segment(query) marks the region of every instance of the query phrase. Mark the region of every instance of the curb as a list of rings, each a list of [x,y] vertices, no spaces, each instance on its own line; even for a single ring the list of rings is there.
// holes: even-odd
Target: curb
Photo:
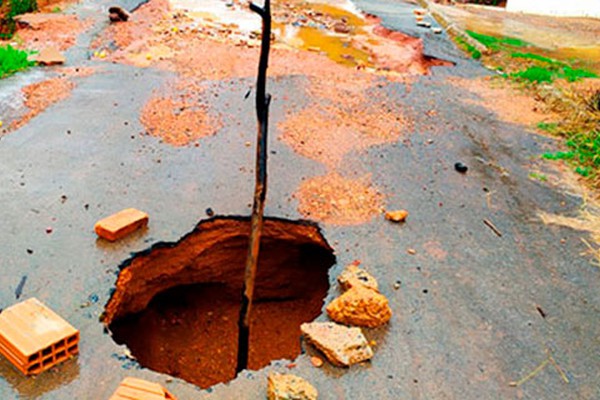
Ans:
[[[451,21],[451,19],[441,12],[435,9],[435,3],[430,0],[417,0],[421,7],[428,10],[431,15],[446,31],[452,38],[457,37],[462,38],[465,42],[484,54],[489,54],[489,49],[484,45],[467,34],[466,31],[459,27]]]

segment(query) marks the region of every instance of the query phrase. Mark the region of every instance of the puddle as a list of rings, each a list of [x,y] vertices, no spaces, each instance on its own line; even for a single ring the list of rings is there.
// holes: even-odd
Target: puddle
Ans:
[[[133,355],[143,367],[178,377],[204,388],[233,379],[236,373],[238,330],[238,320],[241,303],[241,292],[250,226],[249,218],[219,218],[200,223],[195,230],[176,243],[157,245],[125,262],[117,280],[116,289],[105,310],[104,321],[109,327],[116,342],[127,345]],[[259,369],[278,359],[295,359],[300,353],[300,323],[311,321],[320,314],[329,286],[328,270],[335,262],[335,256],[316,225],[306,222],[297,222],[266,218],[263,232],[250,339],[249,369]]]

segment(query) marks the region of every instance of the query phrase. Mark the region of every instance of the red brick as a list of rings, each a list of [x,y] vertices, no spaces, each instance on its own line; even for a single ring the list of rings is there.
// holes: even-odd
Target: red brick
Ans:
[[[148,214],[133,208],[128,208],[103,219],[99,221],[95,224],[95,232],[101,237],[110,241],[115,241],[147,225],[149,219]]]
[[[177,400],[174,396],[159,384],[132,377],[125,377],[109,400]]]

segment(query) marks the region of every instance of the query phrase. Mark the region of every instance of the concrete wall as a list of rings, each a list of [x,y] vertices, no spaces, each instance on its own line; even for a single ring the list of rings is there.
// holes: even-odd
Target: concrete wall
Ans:
[[[506,9],[508,11],[547,15],[564,16],[570,16],[593,17],[600,18],[600,0],[508,0]]]

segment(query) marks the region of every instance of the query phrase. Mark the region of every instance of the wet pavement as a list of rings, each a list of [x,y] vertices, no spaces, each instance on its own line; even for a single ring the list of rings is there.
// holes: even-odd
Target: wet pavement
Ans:
[[[389,326],[364,331],[368,339],[376,341],[373,361],[347,369],[331,367],[313,368],[309,358],[315,351],[307,345],[291,372],[309,380],[319,391],[321,399],[600,399],[600,270],[590,262],[579,231],[544,225],[536,215],[540,211],[574,216],[583,200],[566,189],[528,178],[533,168],[552,176],[558,173],[540,161],[538,155],[557,148],[555,141],[529,133],[527,127],[505,123],[484,107],[467,101],[476,96],[447,82],[450,77],[481,77],[489,72],[456,51],[447,38],[414,27],[411,4],[386,0],[356,2],[362,10],[380,15],[385,26],[423,37],[426,54],[455,62],[456,67],[433,67],[431,75],[415,77],[410,84],[388,82],[379,89],[386,99],[400,106],[413,123],[402,131],[398,141],[347,153],[338,171],[347,178],[367,176],[384,197],[385,208],[406,208],[410,214],[405,225],[392,224],[378,214],[366,222],[352,225],[320,224],[338,259],[331,270],[328,302],[339,294],[334,280],[345,265],[357,259],[379,280],[381,292],[388,297],[394,314]],[[145,134],[137,116],[154,91],[174,79],[174,72],[89,60],[88,44],[106,25],[104,11],[109,4],[84,2],[72,8],[81,15],[94,18],[94,25],[68,54],[69,65],[98,66],[97,74],[73,78],[77,84],[68,98],[52,106],[18,130],[0,137],[0,178],[2,273],[0,277],[0,308],[16,303],[14,292],[23,276],[28,276],[21,299],[36,296],[81,331],[80,356],[32,379],[23,377],[4,359],[0,359],[0,399],[108,399],[124,376],[132,375],[161,383],[180,399],[264,399],[268,371],[288,371],[289,360],[277,361],[261,371],[244,372],[235,380],[204,391],[180,380],[139,367],[105,332],[99,318],[113,290],[119,263],[158,242],[176,241],[194,228],[210,206],[220,216],[249,215],[253,188],[253,147],[255,131],[254,102],[243,98],[254,79],[246,78],[204,82],[210,93],[217,93],[210,107],[223,118],[223,126],[216,135],[199,139],[199,146],[173,147]],[[277,127],[289,111],[307,104],[305,76],[291,75],[269,80],[272,103],[267,216],[296,220],[302,218],[294,194],[304,180],[326,174],[327,166],[296,154],[283,140]],[[114,244],[97,239],[92,228],[98,219],[126,207],[136,207],[150,214],[149,228]],[[530,374],[546,357],[549,350],[569,381],[568,385],[552,365],[518,387],[508,385]],[[38,69],[0,81],[1,93],[41,77]],[[461,161],[470,168],[466,174],[456,173],[454,163]],[[498,237],[483,221],[490,220],[503,235]]]

